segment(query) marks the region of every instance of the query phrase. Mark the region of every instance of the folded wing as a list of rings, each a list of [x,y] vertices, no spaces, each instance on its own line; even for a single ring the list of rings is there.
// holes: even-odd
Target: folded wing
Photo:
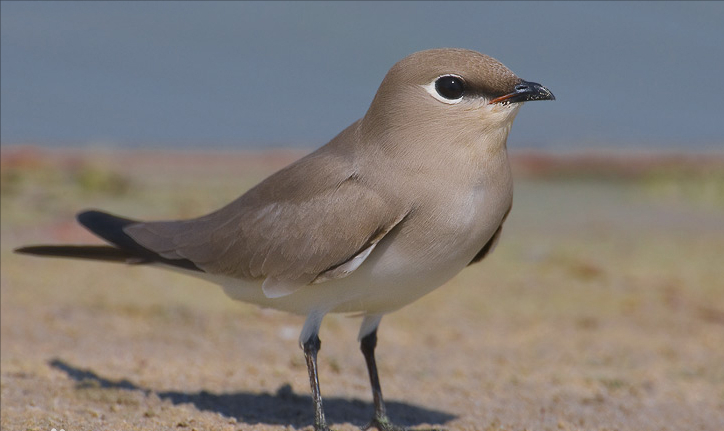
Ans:
[[[308,284],[346,276],[362,264],[378,242],[406,216],[407,210],[402,204],[380,195],[354,169],[353,165],[330,154],[314,153],[273,175],[230,204],[215,212],[195,219],[178,221],[141,222],[126,225],[123,230],[134,242],[166,259],[189,261],[205,272],[239,278],[264,280],[264,292],[269,297],[285,296]]]

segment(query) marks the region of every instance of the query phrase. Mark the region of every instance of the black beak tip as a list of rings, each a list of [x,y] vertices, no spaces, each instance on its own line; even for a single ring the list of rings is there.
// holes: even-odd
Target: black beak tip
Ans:
[[[556,99],[552,92],[546,88],[545,90],[546,90],[548,95],[546,100],[556,100]]]

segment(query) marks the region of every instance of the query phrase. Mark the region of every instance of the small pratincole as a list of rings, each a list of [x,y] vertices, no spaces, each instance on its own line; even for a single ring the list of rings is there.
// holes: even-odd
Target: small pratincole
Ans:
[[[78,214],[78,222],[108,242],[109,246],[42,245],[18,248],[20,253],[164,266],[218,283],[234,299],[307,316],[299,339],[306,359],[314,404],[316,431],[327,430],[317,374],[318,333],[323,317],[329,312],[354,313],[363,316],[359,338],[369,373],[375,410],[370,426],[383,430],[399,430],[386,416],[374,355],[377,329],[383,315],[401,308],[445,283],[468,265],[479,261],[492,251],[500,237],[502,225],[511,208],[513,187],[506,146],[507,137],[522,102],[555,99],[551,92],[542,85],[520,79],[497,60],[474,51],[459,49],[433,49],[412,54],[393,66],[383,80],[365,116],[316,151],[278,171],[223,208],[195,219],[146,222],[126,219],[95,210]]]

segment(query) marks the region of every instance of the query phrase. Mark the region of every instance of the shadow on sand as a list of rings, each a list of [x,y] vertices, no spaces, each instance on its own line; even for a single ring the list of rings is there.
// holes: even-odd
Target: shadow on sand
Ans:
[[[93,371],[80,369],[58,358],[49,361],[50,366],[66,373],[69,377],[77,382],[77,387],[98,386],[102,388],[141,391],[147,394],[156,394],[159,398],[170,401],[174,404],[192,403],[197,409],[215,412],[248,424],[290,425],[297,427],[305,427],[314,422],[311,396],[295,394],[289,385],[280,386],[274,394],[242,392],[219,394],[203,391],[198,392],[156,391],[138,386],[126,379],[113,381],[100,376]],[[347,422],[362,426],[370,421],[373,410],[373,404],[356,399],[329,398],[324,398],[326,418],[330,424]],[[388,415],[393,422],[406,427],[412,427],[423,424],[443,424],[455,418],[452,414],[394,401],[386,401]]]

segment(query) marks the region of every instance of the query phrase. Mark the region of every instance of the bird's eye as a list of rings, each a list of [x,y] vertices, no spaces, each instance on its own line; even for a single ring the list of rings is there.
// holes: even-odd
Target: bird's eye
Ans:
[[[451,75],[446,75],[439,78],[435,81],[435,91],[442,97],[449,100],[456,100],[461,98],[464,94],[465,90],[465,86],[463,81],[460,77]]]

